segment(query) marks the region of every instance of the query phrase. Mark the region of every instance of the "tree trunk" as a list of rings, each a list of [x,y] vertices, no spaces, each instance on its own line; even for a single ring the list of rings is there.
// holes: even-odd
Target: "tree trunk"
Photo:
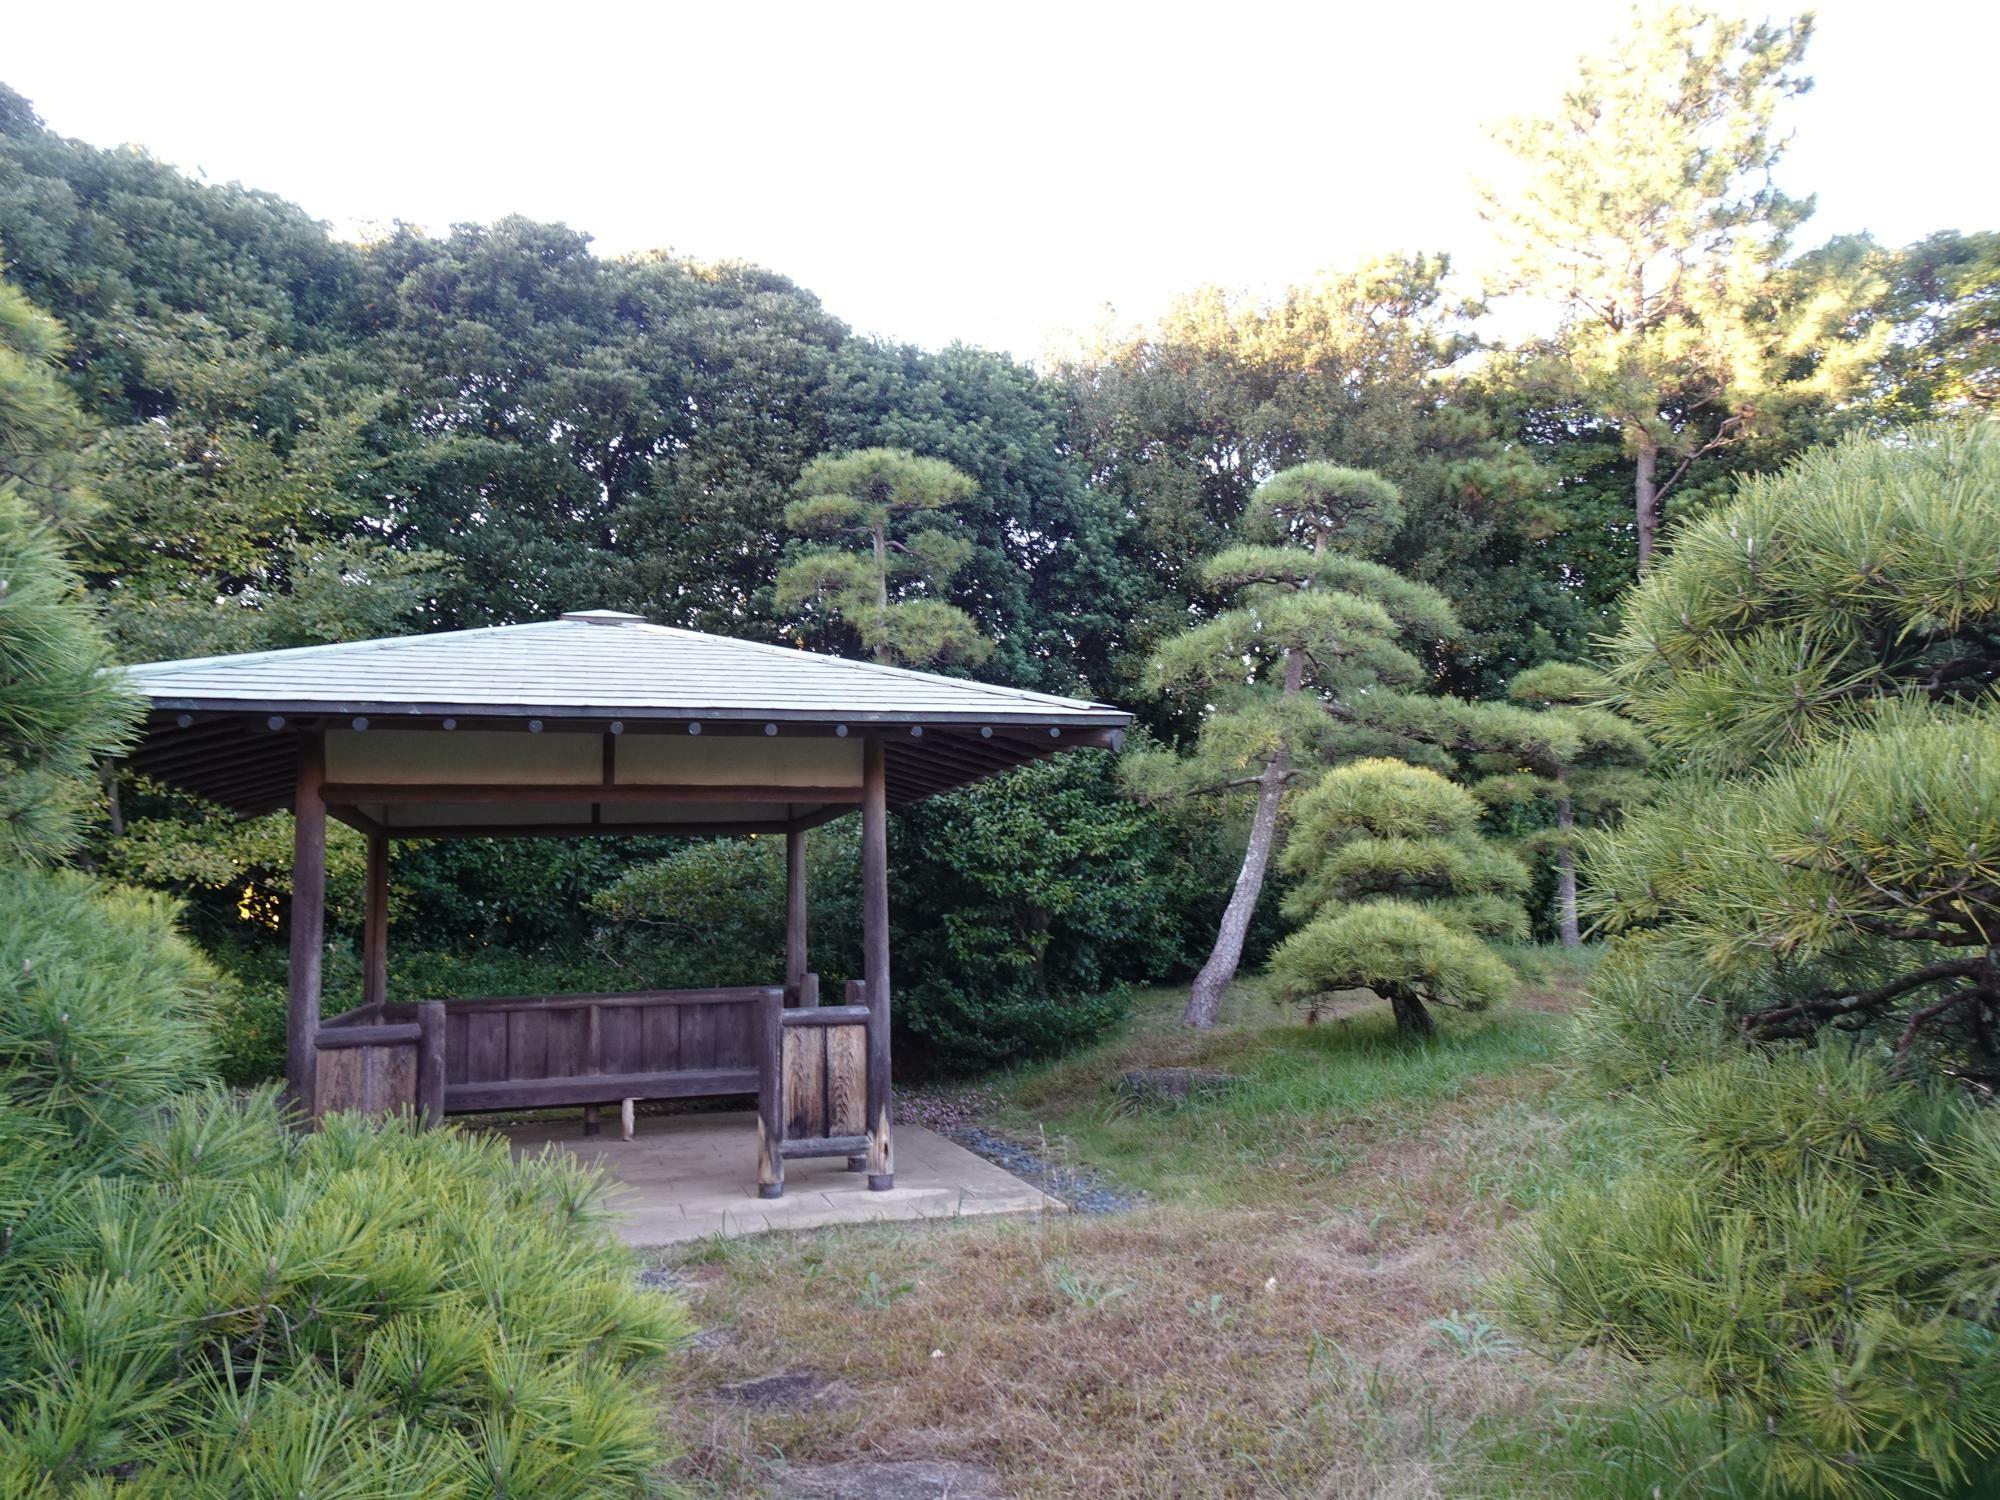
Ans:
[[[1576,868],[1573,850],[1567,841],[1575,826],[1573,807],[1569,798],[1565,795],[1556,803],[1557,826],[1564,839],[1557,856],[1558,886],[1557,898],[1560,941],[1565,948],[1575,949],[1581,946],[1580,925],[1578,916]]]
[[[1636,457],[1635,490],[1635,511],[1639,574],[1643,576],[1649,569],[1660,517],[1656,470],[1659,450],[1656,445],[1646,441],[1638,450]]]
[[[1206,1030],[1215,1024],[1222,1000],[1237,972],[1247,934],[1274,849],[1278,811],[1290,767],[1288,750],[1275,752],[1258,781],[1257,802],[1245,854],[1211,954],[1192,984],[1183,1020],[1190,1026]],[[1295,697],[1304,683],[1304,653],[1296,649],[1288,652],[1281,701]]]
[[[1436,1033],[1436,1022],[1421,999],[1415,993],[1396,985],[1384,991],[1391,1004],[1393,1014],[1400,1031],[1428,1038]]]

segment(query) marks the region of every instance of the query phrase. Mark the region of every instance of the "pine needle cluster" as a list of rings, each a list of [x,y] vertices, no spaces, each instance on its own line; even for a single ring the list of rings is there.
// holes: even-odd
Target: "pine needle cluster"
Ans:
[[[1505,1001],[1515,984],[1513,972],[1480,938],[1486,936],[1526,937],[1528,923],[1520,900],[1531,879],[1521,861],[1481,836],[1477,826],[1484,810],[1478,799],[1433,770],[1393,760],[1372,757],[1335,768],[1296,800],[1292,834],[1279,862],[1293,880],[1285,901],[1286,914],[1307,924],[1280,945],[1271,960],[1272,973],[1304,993],[1367,988],[1388,999],[1401,1027],[1423,1034],[1435,1029],[1427,1006],[1438,1003],[1477,1011]]]
[[[679,1305],[636,1286],[628,1257],[600,1225],[603,1183],[562,1154],[517,1164],[499,1140],[338,1116],[310,1135],[293,1131],[269,1090],[241,1098],[205,1085],[204,999],[214,977],[155,899],[101,890],[77,873],[16,870],[0,876],[0,1382],[0,1495],[591,1497],[638,1493],[663,1456],[642,1372],[685,1335]]]
[[[1712,1415],[1715,1463],[1760,1480],[1758,1493],[1845,1500],[1876,1496],[1951,1493],[2000,1464],[2000,1156],[2000,1116],[1937,1091],[1894,1081],[1879,1062],[1840,1046],[1774,1056],[1745,1052],[1663,1083],[1639,1108],[1634,1128],[1645,1167],[1601,1189],[1570,1192],[1533,1216],[1522,1235],[1519,1269],[1503,1293],[1518,1323],[1555,1349],[1601,1346],[1637,1361]]]
[[[1746,481],[1734,500],[1677,529],[1672,557],[1632,592],[1610,644],[1616,679],[1629,710],[1664,745],[1719,772],[1747,770],[1858,721],[1881,699],[1910,695],[1935,704],[1971,702],[2000,684],[2000,424],[1981,422],[1926,425],[1884,439],[1863,434],[1808,452],[1781,472]]]

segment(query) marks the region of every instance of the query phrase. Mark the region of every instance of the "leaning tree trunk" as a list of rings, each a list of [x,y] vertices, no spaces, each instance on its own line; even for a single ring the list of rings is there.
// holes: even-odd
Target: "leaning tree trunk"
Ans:
[[[1575,856],[1569,840],[1575,825],[1573,805],[1566,795],[1556,805],[1557,824],[1563,839],[1557,858],[1557,898],[1560,941],[1564,947],[1573,949],[1581,947]]]
[[[1436,1022],[1422,1000],[1416,993],[1401,986],[1388,986],[1382,991],[1391,1004],[1393,1014],[1399,1030],[1423,1037],[1433,1036],[1436,1032]]]
[[[1205,1029],[1215,1025],[1223,998],[1234,979],[1275,844],[1276,821],[1290,759],[1282,750],[1271,759],[1258,781],[1258,799],[1243,862],[1222,919],[1213,951],[1192,984],[1184,1019],[1187,1025]]]
[[[1282,748],[1272,756],[1258,780],[1257,802],[1245,855],[1211,954],[1192,984],[1183,1021],[1192,1027],[1207,1029],[1215,1025],[1223,998],[1234,979],[1275,845],[1277,817],[1290,766],[1289,752]],[[1296,649],[1288,651],[1281,701],[1296,697],[1304,682],[1304,653]]]
[[[1639,574],[1644,575],[1649,569],[1659,522],[1659,499],[1656,476],[1658,448],[1647,442],[1637,450],[1634,495]]]

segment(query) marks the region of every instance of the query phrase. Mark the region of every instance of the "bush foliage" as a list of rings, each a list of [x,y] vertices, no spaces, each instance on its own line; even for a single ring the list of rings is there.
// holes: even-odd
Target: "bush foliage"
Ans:
[[[1589,1345],[1617,1350],[1714,1412],[1712,1460],[1757,1474],[1760,1494],[1840,1497],[1950,1490],[2000,1463],[2000,1169],[2000,1117],[1943,1094],[1892,1080],[1878,1060],[1832,1045],[1799,1055],[1739,1054],[1664,1082],[1633,1116],[1644,1168],[1601,1189],[1572,1191],[1530,1219],[1509,1300],[1520,1323],[1557,1349]]]
[[[1880,698],[1912,694],[1933,703],[1974,699],[2000,681],[2000,425],[1977,422],[1918,427],[1885,440],[1865,433],[1808,452],[1780,472],[1747,480],[1734,500],[1677,529],[1670,558],[1628,594],[1611,647],[1615,670],[1631,710],[1662,744],[1723,771],[1742,770],[1813,740]]]
[[[1294,880],[1285,902],[1286,914],[1307,923],[1274,951],[1270,969],[1284,982],[1307,995],[1345,989],[1369,989],[1389,1000],[1401,1027],[1423,1033],[1435,1028],[1426,1006],[1437,1003],[1476,1011],[1504,1002],[1514,988],[1514,974],[1480,936],[1526,938],[1528,923],[1519,900],[1531,877],[1519,860],[1482,837],[1477,826],[1484,808],[1471,794],[1428,768],[1380,758],[1355,761],[1332,770],[1296,801],[1294,830],[1279,863]]]
[[[339,1118],[310,1136],[293,1133],[268,1090],[241,1099],[206,1086],[211,970],[177,934],[160,898],[101,888],[80,874],[16,869],[0,874],[0,1278],[0,1495],[590,1496],[636,1494],[662,1455],[647,1394],[631,1379],[684,1333],[678,1306],[637,1288],[626,1255],[597,1224],[601,1183],[561,1157],[516,1164],[501,1141]]]

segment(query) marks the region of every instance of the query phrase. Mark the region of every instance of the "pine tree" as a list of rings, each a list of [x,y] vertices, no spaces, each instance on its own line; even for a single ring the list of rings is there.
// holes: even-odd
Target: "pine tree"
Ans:
[[[977,662],[991,649],[970,617],[939,597],[970,555],[972,544],[937,525],[913,525],[973,496],[973,480],[951,464],[900,449],[873,448],[815,459],[800,478],[801,497],[785,508],[786,526],[807,536],[847,535],[862,538],[867,549],[859,554],[840,547],[814,548],[781,569],[775,596],[781,610],[817,605],[848,624],[878,662],[923,665],[946,660]]]
[[[2000,727],[2000,430],[1984,423],[1914,429],[1884,441],[1855,437],[1745,485],[1735,501],[1686,526],[1671,558],[1631,594],[1613,644],[1613,675],[1633,716],[1701,772],[1673,781],[1654,803],[1588,845],[1586,903],[1613,932],[1647,933],[1662,974],[1757,1039],[1810,1038],[1841,1032],[1873,1036],[1908,1068],[1924,1063],[1984,1092],[2000,1088]]]
[[[1141,796],[1166,799],[1254,790],[1255,801],[1246,851],[1210,955],[1192,985],[1184,1019],[1196,1028],[1212,1026],[1236,970],[1279,835],[1280,808],[1288,788],[1345,755],[1405,743],[1401,731],[1379,727],[1399,708],[1404,692],[1425,682],[1425,668],[1411,649],[1454,636],[1458,624],[1443,597],[1364,557],[1391,538],[1402,516],[1396,488],[1372,472],[1313,462],[1287,469],[1258,487],[1249,517],[1254,534],[1278,540],[1240,544],[1214,557],[1203,570],[1207,587],[1236,595],[1234,606],[1161,645],[1151,665],[1157,687],[1189,696],[1204,710],[1196,745],[1185,759],[1160,750],[1128,755],[1127,784]]]
[[[1615,818],[1621,809],[1644,800],[1652,785],[1643,773],[1651,753],[1643,734],[1630,721],[1598,705],[1615,694],[1614,686],[1599,670],[1578,664],[1551,661],[1519,673],[1508,684],[1508,698],[1541,711],[1550,730],[1529,755],[1486,754],[1472,757],[1474,766],[1489,773],[1474,785],[1473,792],[1492,807],[1546,811],[1553,824],[1520,841],[1523,852],[1552,858],[1557,873],[1557,924],[1561,942],[1568,948],[1581,947],[1575,854],[1578,828],[1602,825]]]
[[[78,523],[91,503],[75,486],[74,446],[83,440],[84,423],[56,377],[54,362],[65,345],[57,326],[0,281],[0,859],[42,859],[62,854],[74,846],[76,815],[89,791],[94,762],[124,744],[133,715],[130,699],[103,672],[110,655],[61,544],[58,525]]]
[[[1525,181],[1487,190],[1487,214],[1507,240],[1513,261],[1499,288],[1555,303],[1561,328],[1526,376],[1548,399],[1576,402],[1620,433],[1634,466],[1633,498],[1639,571],[1650,565],[1665,500],[1701,458],[1740,440],[1800,402],[1836,398],[1860,379],[1881,341],[1843,339],[1843,327],[1881,288],[1867,271],[1832,266],[1820,285],[1773,294],[1793,233],[1812,208],[1777,191],[1770,176],[1787,142],[1777,129],[1780,107],[1810,86],[1798,70],[1812,31],[1811,17],[1755,26],[1678,3],[1635,17],[1634,28],[1614,57],[1583,60],[1579,78],[1553,116],[1512,121],[1496,133],[1519,161]]]
[[[1475,797],[1434,770],[1394,760],[1373,757],[1335,768],[1298,799],[1280,868],[1293,879],[1285,901],[1286,914],[1306,924],[1278,947],[1271,960],[1271,971],[1303,994],[1367,988],[1389,1000],[1400,1028],[1424,1036],[1436,1030],[1427,1003],[1482,1009],[1504,1000],[1515,983],[1510,969],[1480,941],[1485,936],[1525,938],[1529,927],[1520,899],[1531,878],[1520,861],[1482,836],[1478,827],[1484,809]]]

